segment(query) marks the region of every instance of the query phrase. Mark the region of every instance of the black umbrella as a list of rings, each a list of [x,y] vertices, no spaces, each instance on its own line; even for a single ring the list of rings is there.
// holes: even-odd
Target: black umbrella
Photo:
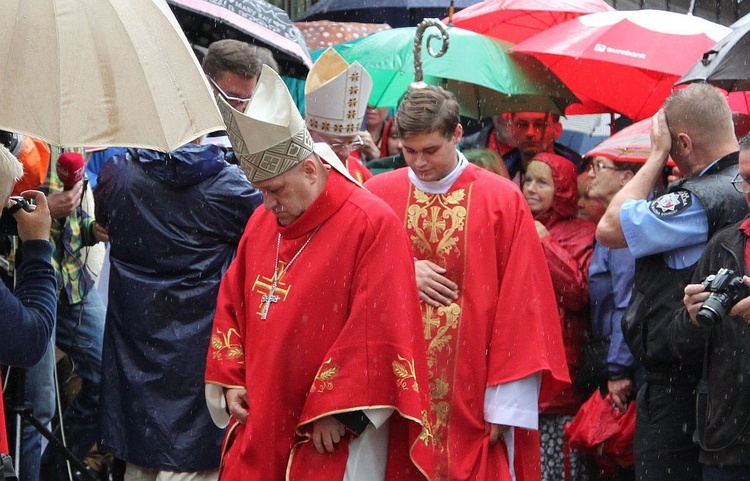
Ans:
[[[303,36],[283,10],[262,0],[167,0],[186,36],[192,44],[205,47],[214,41],[226,38],[230,38],[269,48],[272,52],[284,75],[289,75],[300,78],[304,78],[312,65],[310,54]]]
[[[321,0],[303,14],[298,20],[302,21],[327,20],[345,22],[380,23],[386,23],[393,27],[415,26],[425,18],[443,18],[448,16],[450,0]],[[454,0],[454,9],[459,10],[479,2],[479,0]]]
[[[750,22],[734,30],[703,55],[702,59],[687,72],[676,84],[681,84],[693,82],[706,82],[728,91],[743,91],[750,90],[750,32]]]

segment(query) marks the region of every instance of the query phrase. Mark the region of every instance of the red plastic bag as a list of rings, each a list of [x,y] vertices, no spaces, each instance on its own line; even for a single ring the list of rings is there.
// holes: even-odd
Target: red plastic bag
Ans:
[[[633,466],[633,441],[635,429],[636,403],[632,400],[624,413],[614,409],[610,394],[603,398],[598,389],[581,407],[572,421],[565,426],[565,437],[571,449],[575,449],[587,453],[603,471],[613,471],[618,465],[625,468]]]

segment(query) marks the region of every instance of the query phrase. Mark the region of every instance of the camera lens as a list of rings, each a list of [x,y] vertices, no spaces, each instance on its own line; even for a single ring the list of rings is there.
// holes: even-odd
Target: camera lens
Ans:
[[[696,318],[699,324],[703,326],[710,327],[719,322],[725,317],[728,308],[730,307],[732,299],[728,296],[722,293],[712,293],[703,304],[696,315]]]

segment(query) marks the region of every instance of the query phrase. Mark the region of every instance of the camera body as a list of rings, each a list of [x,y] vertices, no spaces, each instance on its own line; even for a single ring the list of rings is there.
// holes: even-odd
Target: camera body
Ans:
[[[700,308],[696,316],[697,321],[701,326],[710,327],[717,323],[721,322],[726,315],[742,296],[744,283],[741,274],[739,277],[733,270],[722,268],[715,274],[709,275],[702,282],[705,290],[711,292],[709,296]]]
[[[0,235],[12,236],[17,235],[17,224],[13,214],[21,209],[30,212],[34,210],[34,203],[33,199],[28,199],[18,196],[11,196],[10,199],[15,202],[12,206],[3,208],[2,211],[2,215],[0,218]]]

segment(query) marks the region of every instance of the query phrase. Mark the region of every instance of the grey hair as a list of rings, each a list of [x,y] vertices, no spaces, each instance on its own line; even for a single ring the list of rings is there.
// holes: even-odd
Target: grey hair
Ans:
[[[0,199],[5,199],[12,191],[15,184],[23,175],[24,171],[23,166],[13,154],[5,147],[0,144]]]

